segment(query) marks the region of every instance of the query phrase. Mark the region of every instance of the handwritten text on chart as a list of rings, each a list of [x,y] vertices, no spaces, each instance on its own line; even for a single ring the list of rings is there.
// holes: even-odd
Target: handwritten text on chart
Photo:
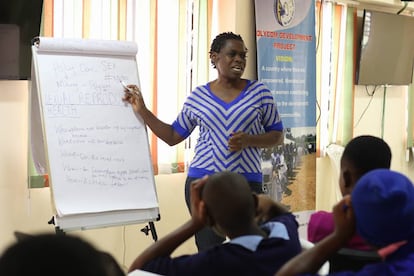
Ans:
[[[150,172],[146,170],[118,170],[104,169],[92,167],[91,168],[87,167],[75,166],[72,164],[64,164],[63,166],[65,174],[65,180],[70,184],[92,185],[101,186],[120,187],[132,182],[140,180],[144,180],[144,183],[149,181],[149,179],[146,175]]]
[[[136,126],[104,125],[84,127],[66,127],[62,125],[58,125],[55,129],[55,132],[57,136],[57,142],[60,147],[67,145],[100,145],[113,146],[125,144],[123,140],[124,136],[123,134],[141,130],[141,126]],[[106,138],[103,134],[98,133],[118,133],[118,136],[111,136]]]
[[[67,118],[80,118],[80,108],[90,106],[123,106],[122,97],[123,89],[118,85],[120,79],[125,80],[129,79],[127,75],[118,72],[117,64],[109,60],[101,60],[98,64],[76,63],[67,62],[63,60],[61,61],[55,61],[52,66],[52,70],[54,77],[54,82],[50,83],[53,86],[49,93],[45,93],[44,100],[47,116],[52,118],[56,117]]]
[[[152,173],[147,169],[128,169],[128,165],[124,156],[118,156],[116,153],[119,147],[125,145],[125,135],[142,131],[142,126],[130,125],[120,125],[105,123],[101,123],[94,126],[89,125],[77,126],[68,126],[61,124],[55,125],[54,130],[56,141],[60,153],[59,158],[62,162],[62,169],[66,181],[71,184],[119,187],[132,183],[144,181],[144,183],[148,181],[148,175]],[[101,152],[97,151],[90,152],[77,150],[79,146],[84,146],[86,150],[91,147],[100,146],[105,147],[106,151]],[[109,147],[113,147],[115,150],[108,152]],[[114,167],[119,169],[113,169]]]
[[[128,84],[139,84],[136,52],[124,53],[120,47],[111,45],[108,49],[87,44],[86,51],[81,43],[74,43],[73,48],[65,42],[61,49],[59,45],[48,45],[40,43],[39,49],[35,52],[37,89],[42,126],[44,146],[55,207],[59,216],[92,214],[93,219],[95,213],[118,211],[124,217],[123,210],[136,210],[147,209],[157,205],[151,159],[146,128],[142,121],[137,119],[131,107],[122,100],[125,93],[120,80]],[[98,51],[89,51],[98,47]]]

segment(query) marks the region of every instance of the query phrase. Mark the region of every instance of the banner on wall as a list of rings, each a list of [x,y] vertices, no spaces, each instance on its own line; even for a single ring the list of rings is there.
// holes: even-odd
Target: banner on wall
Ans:
[[[315,208],[316,170],[316,72],[315,27],[315,6],[314,1],[304,0],[255,0],[258,79],[266,85],[272,92],[285,128],[285,140],[284,145],[264,150],[262,160],[265,191],[274,199],[282,203],[295,213],[301,226],[305,226],[310,214]],[[302,231],[306,231],[306,227],[302,227]]]

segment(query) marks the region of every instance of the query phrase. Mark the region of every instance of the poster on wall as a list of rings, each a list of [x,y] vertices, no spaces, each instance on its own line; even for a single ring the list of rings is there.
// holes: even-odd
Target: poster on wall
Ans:
[[[315,208],[316,166],[316,70],[315,25],[315,6],[314,1],[304,0],[255,0],[255,7],[258,79],[262,82],[271,90],[277,104],[285,129],[284,145],[277,146],[263,151],[262,162],[265,192],[273,198],[286,206],[297,215],[298,220],[302,227],[302,231],[306,231],[306,222]]]

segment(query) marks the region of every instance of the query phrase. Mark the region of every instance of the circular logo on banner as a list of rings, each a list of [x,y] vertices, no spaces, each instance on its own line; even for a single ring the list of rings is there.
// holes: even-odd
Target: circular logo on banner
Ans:
[[[288,26],[292,21],[294,16],[295,10],[295,0],[275,0],[274,5],[274,13],[276,18],[278,22],[281,26]]]

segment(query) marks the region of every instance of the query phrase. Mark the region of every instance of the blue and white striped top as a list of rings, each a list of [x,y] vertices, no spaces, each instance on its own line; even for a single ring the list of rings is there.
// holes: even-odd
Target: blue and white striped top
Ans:
[[[229,152],[228,143],[231,133],[241,131],[251,135],[261,134],[272,130],[283,131],[283,125],[278,113],[276,103],[269,89],[263,84],[257,81],[248,81],[247,85],[237,98],[229,103],[223,101],[211,92],[209,84],[197,87],[188,97],[172,126],[182,137],[187,138],[197,125],[200,133],[195,149],[195,154],[189,169],[188,176],[198,178],[225,170],[243,174],[250,182],[262,182],[260,148],[254,147],[247,147],[237,152]]]

